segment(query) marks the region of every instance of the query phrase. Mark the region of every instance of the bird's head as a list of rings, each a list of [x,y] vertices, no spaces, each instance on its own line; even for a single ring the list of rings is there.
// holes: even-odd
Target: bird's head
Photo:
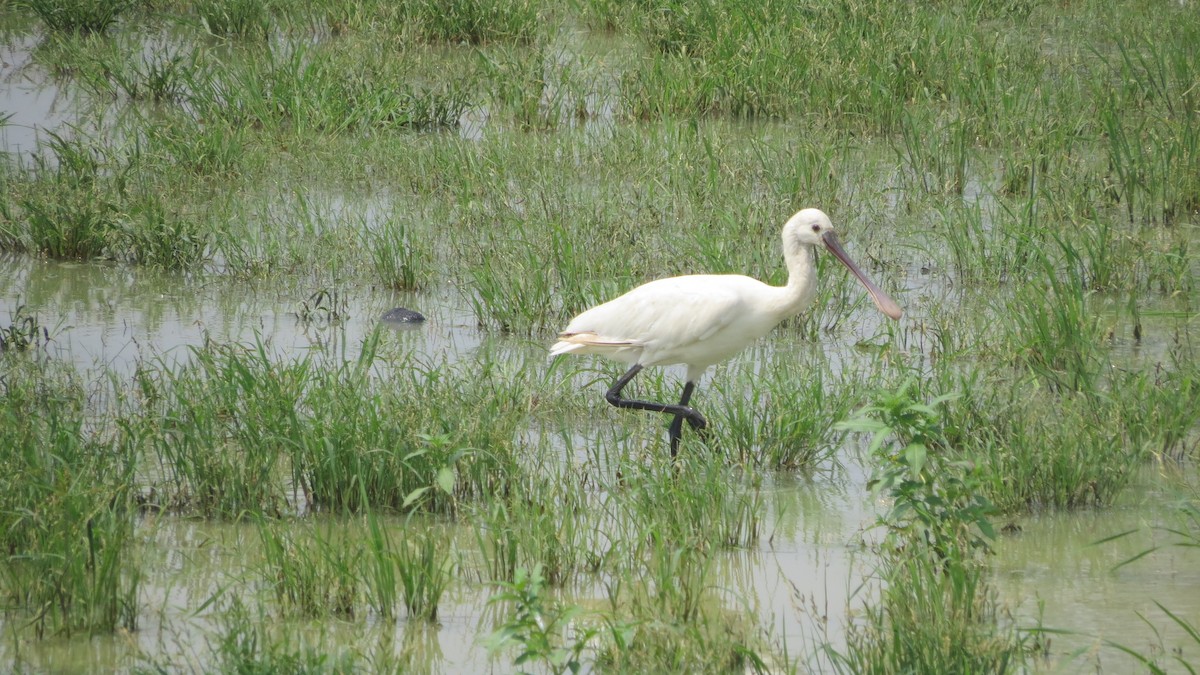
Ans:
[[[785,253],[819,245],[823,246],[842,262],[864,286],[872,298],[878,309],[890,318],[897,320],[902,316],[902,311],[896,303],[873,282],[864,273],[853,261],[841,246],[829,217],[821,209],[807,208],[798,212],[786,222],[783,233]]]
[[[798,212],[788,220],[784,227],[784,237],[791,243],[809,246],[824,245],[824,238],[827,233],[832,233],[834,228],[828,216],[821,210],[814,208],[807,208]]]

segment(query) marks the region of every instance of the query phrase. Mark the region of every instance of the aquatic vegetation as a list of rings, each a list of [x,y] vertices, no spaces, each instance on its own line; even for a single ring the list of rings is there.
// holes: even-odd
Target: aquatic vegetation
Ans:
[[[454,553],[435,528],[418,534],[407,534],[399,543],[394,555],[397,568],[396,574],[402,593],[402,600],[410,618],[436,621],[440,602],[448,587],[455,581],[457,568]]]
[[[453,44],[464,43],[474,45],[490,42],[505,42],[524,43],[532,41],[546,17],[548,6],[535,0],[454,0],[450,2],[436,2],[432,0],[412,0],[403,4],[403,19],[416,23],[419,34],[426,40]]]
[[[203,0],[194,4],[193,9],[199,15],[202,27],[214,36],[253,39],[265,39],[271,31],[271,23],[268,3],[263,0]]]
[[[500,651],[514,643],[522,650],[512,662],[520,667],[526,663],[543,663],[552,673],[579,672],[583,666],[582,656],[595,629],[576,630],[574,635],[568,636],[567,632],[583,609],[576,605],[566,605],[548,600],[543,576],[540,567],[536,566],[531,569],[517,568],[512,582],[501,582],[499,592],[489,597],[489,603],[511,603],[514,612],[488,639],[489,650]]]
[[[990,519],[995,509],[981,493],[981,477],[969,462],[957,461],[947,452],[945,435],[939,424],[940,407],[957,396],[952,394],[944,395],[926,403],[914,399],[914,384],[910,380],[893,392],[881,394],[874,405],[861,410],[856,417],[840,424],[843,429],[873,433],[869,450],[875,471],[868,485],[875,495],[886,495],[891,504],[890,510],[879,518],[879,524],[889,529],[889,545],[899,548],[916,543],[928,552],[932,560],[953,564],[970,560],[978,552],[987,552],[996,535]]]
[[[0,327],[0,353],[8,351],[26,351],[33,348],[45,347],[50,341],[50,336],[48,328],[42,324],[36,315],[30,315],[26,310],[25,305],[18,305],[15,311],[10,314],[8,326]]]
[[[264,577],[277,598],[282,616],[322,617],[331,616],[353,619],[360,604],[360,571],[362,551],[339,540],[342,532],[331,525],[324,533],[316,526],[300,528],[287,526],[286,521],[263,521],[258,525],[265,555]]]
[[[942,561],[918,552],[901,556],[881,572],[886,585],[879,602],[868,605],[863,617],[849,628],[846,651],[830,655],[836,671],[847,673],[947,672],[1005,672],[1019,668],[1025,662],[1026,646],[1006,615],[981,569],[955,565],[945,569]]]
[[[832,653],[832,662],[840,672],[1003,672],[1024,662],[1024,646],[989,586],[981,555],[988,553],[997,536],[990,520],[996,511],[983,495],[981,471],[968,462],[959,460],[949,450],[941,423],[945,405],[956,396],[947,394],[927,402],[921,402],[911,379],[894,391],[881,394],[875,404],[844,424],[845,428],[873,433],[870,449],[874,472],[871,482],[873,493],[890,497],[891,509],[879,517],[879,525],[888,529],[879,572],[884,584],[879,601],[868,606],[861,620],[850,625],[846,651]]]
[[[376,281],[386,287],[396,290],[418,290],[429,286],[434,276],[434,252],[430,241],[414,232],[415,228],[408,226],[398,218],[390,218],[380,223],[373,229],[365,228],[363,235],[364,246],[370,253]]]
[[[33,10],[49,29],[56,32],[86,34],[104,32],[116,22],[119,16],[135,5],[135,0],[20,0],[11,4]]]
[[[134,553],[133,490],[134,465],[117,444],[97,438],[86,430],[86,394],[74,375],[57,362],[23,359],[10,353],[0,354],[4,374],[0,378],[0,534],[0,594],[7,609],[17,611],[20,621],[29,623],[36,636],[91,634],[135,629],[138,623],[140,570]]]
[[[478,506],[472,519],[487,578],[498,582],[513,583],[520,569],[538,568],[541,579],[554,586],[562,586],[577,575],[598,568],[608,555],[600,541],[600,524],[591,507],[594,498],[584,493],[569,476],[562,476],[563,481],[532,480],[510,494],[493,499]]]

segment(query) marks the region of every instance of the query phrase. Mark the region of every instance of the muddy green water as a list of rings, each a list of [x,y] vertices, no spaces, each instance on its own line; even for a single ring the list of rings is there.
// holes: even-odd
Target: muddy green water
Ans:
[[[297,320],[295,310],[305,293],[279,285],[200,281],[120,266],[60,263],[10,256],[0,277],[0,318],[24,304],[56,337],[49,349],[86,371],[130,374],[139,359],[186,354],[186,346],[200,343],[206,330],[218,340],[265,339],[282,358],[311,349],[354,349],[389,307],[404,304],[425,313],[430,321],[415,330],[389,330],[386,337],[416,354],[452,360],[471,359],[479,348],[509,348],[527,358],[544,358],[537,343],[485,336],[477,330],[462,299],[450,291],[400,297],[369,292],[345,298],[350,317],[337,327],[314,328]],[[1116,570],[1117,564],[1154,544],[1171,541],[1153,526],[1174,526],[1172,505],[1181,481],[1167,465],[1148,468],[1117,506],[1109,509],[1033,515],[1014,522],[1019,531],[1001,536],[993,563],[998,594],[1018,626],[1054,628],[1043,669],[1050,672],[1125,671],[1135,664],[1105,639],[1148,652],[1194,647],[1154,604],[1155,599],[1194,623],[1200,618],[1200,549],[1167,548]],[[872,527],[878,507],[865,490],[866,478],[846,448],[845,468],[807,479],[776,475],[768,485],[762,543],[751,550],[721,553],[719,582],[730,589],[730,608],[751,612],[793,656],[813,653],[820,643],[840,644],[856,609],[876,595],[870,543],[879,537]],[[236,587],[250,603],[270,600],[254,586],[263,553],[255,527],[157,516],[144,519],[138,529],[143,566],[139,629],[131,634],[36,641],[11,619],[0,619],[0,670],[25,669],[38,672],[89,672],[119,670],[152,663],[206,671],[220,627],[214,600]],[[406,654],[412,666],[443,672],[509,672],[509,662],[490,659],[481,639],[495,628],[496,614],[486,603],[491,590],[466,572],[449,591],[437,625],[334,620],[275,625],[291,639],[330,650],[353,648],[360,653]],[[585,607],[604,603],[603,579],[584,578],[562,593]],[[475,545],[469,526],[453,535],[467,560]],[[1138,534],[1100,545],[1095,541],[1135,528]],[[405,527],[396,519],[388,527]]]

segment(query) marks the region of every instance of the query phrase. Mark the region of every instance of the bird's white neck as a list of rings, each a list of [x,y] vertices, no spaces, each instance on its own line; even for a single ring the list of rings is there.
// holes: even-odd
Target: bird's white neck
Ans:
[[[789,275],[787,285],[780,287],[775,310],[779,321],[795,315],[804,310],[812,302],[816,289],[816,276],[815,253],[813,246],[785,240],[784,249],[784,256]]]

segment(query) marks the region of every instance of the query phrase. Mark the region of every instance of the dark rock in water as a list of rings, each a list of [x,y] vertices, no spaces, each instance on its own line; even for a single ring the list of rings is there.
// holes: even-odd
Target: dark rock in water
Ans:
[[[380,321],[391,323],[400,323],[407,324],[420,323],[425,321],[425,317],[416,311],[401,307],[397,307],[385,312]]]

